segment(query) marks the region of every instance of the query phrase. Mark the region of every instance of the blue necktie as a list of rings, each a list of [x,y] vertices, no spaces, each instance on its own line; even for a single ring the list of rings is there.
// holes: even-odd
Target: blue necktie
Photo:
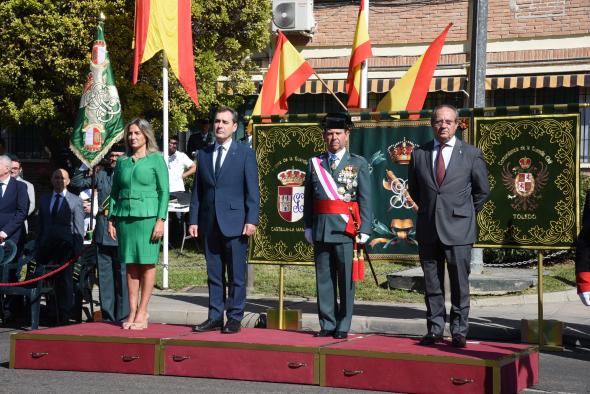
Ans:
[[[55,197],[53,206],[51,212],[51,218],[54,219],[57,215],[59,208],[61,195],[59,194],[55,194]]]
[[[220,170],[221,164],[222,155],[223,151],[223,147],[224,146],[220,145],[217,150],[217,155],[215,163],[214,172],[215,177],[216,179],[218,175]]]
[[[336,163],[338,159],[338,157],[336,154],[330,153],[329,156],[330,168],[332,171],[336,169],[337,167]]]

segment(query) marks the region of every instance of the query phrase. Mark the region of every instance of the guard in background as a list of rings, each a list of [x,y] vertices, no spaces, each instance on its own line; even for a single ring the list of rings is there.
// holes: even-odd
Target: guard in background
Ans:
[[[368,165],[363,157],[348,152],[346,148],[350,132],[353,126],[350,116],[344,113],[331,113],[326,115],[322,122],[323,134],[327,147],[327,152],[310,159],[306,173],[304,207],[305,239],[314,246],[319,321],[321,329],[315,336],[321,337],[332,336],[337,339],[346,338],[351,325],[355,290],[353,279],[353,251],[359,244],[363,244],[368,240],[372,226],[371,189]]]

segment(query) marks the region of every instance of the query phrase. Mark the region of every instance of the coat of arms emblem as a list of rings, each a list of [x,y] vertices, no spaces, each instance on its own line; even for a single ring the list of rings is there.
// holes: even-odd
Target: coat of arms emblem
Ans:
[[[518,166],[511,167],[507,162],[502,171],[502,181],[509,192],[508,199],[513,200],[511,207],[516,210],[525,211],[534,211],[538,206],[539,193],[547,183],[548,177],[548,170],[541,160],[538,165],[533,165],[531,159],[525,156],[519,159]]]
[[[304,199],[304,190],[305,172],[297,169],[291,169],[280,172],[277,177],[283,186],[278,186],[277,208],[279,215],[285,221],[293,223],[298,221],[303,217]]]

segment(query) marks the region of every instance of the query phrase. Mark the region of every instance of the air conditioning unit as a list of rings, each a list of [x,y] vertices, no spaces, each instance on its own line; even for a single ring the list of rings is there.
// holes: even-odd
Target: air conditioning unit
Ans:
[[[313,14],[313,0],[273,0],[273,7],[272,28],[273,32],[280,30],[286,32],[302,32],[313,33],[315,26],[315,22]]]

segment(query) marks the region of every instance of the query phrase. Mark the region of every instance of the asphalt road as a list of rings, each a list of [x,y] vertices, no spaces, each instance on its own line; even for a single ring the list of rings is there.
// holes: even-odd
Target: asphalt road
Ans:
[[[52,371],[22,370],[12,370],[8,368],[10,345],[9,338],[11,333],[19,331],[9,328],[0,328],[0,392],[15,393],[101,393],[108,392],[143,393],[168,393],[191,392],[214,393],[363,393],[358,390],[349,390],[325,388],[314,386],[238,381],[209,379],[157,376]],[[540,383],[532,389],[526,390],[526,394],[539,393],[590,393],[590,349],[577,347],[565,349],[561,352],[545,352],[541,353],[540,376]]]

